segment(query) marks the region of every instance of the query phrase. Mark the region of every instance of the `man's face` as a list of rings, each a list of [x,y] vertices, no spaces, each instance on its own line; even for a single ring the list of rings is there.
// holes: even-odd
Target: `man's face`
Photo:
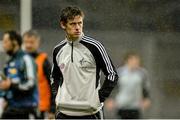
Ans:
[[[36,36],[31,36],[25,35],[23,38],[23,46],[26,52],[31,53],[37,51],[39,47],[39,42],[40,42],[39,38],[35,37]]]
[[[129,65],[132,69],[136,69],[140,67],[140,58],[137,56],[132,56],[128,59],[128,63]]]
[[[14,45],[12,41],[10,40],[9,35],[10,34],[4,34],[3,39],[3,47],[6,53],[10,55],[11,54],[13,53],[15,45],[14,47]]]
[[[67,23],[61,23],[61,27],[66,31],[67,37],[71,40],[75,40],[79,38],[82,34],[83,28],[83,17],[81,16],[75,16],[74,19],[70,20],[67,20]]]

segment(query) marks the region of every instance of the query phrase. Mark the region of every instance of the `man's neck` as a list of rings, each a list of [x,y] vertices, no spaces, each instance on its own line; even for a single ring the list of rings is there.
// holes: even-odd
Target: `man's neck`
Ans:
[[[72,41],[72,42],[80,40],[82,38],[83,34],[81,35],[79,36],[81,37],[73,38],[69,37],[71,36],[66,35],[66,37],[68,41]]]
[[[131,65],[127,64],[128,69],[131,71],[135,70],[134,69]]]
[[[39,52],[38,51],[35,51],[31,52],[26,52],[28,53],[34,58],[36,58],[38,56]]]
[[[73,38],[67,37],[67,40],[70,41],[77,41],[81,38],[80,37],[76,38]]]

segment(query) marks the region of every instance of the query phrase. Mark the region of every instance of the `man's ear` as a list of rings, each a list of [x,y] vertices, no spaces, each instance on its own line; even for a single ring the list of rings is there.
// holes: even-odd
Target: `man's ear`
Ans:
[[[66,27],[65,23],[61,21],[60,24],[61,28],[65,30],[66,28]]]

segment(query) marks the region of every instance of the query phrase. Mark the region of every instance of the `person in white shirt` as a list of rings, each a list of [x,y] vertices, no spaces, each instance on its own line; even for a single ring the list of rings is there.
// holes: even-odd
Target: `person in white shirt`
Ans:
[[[118,68],[117,71],[119,77],[118,84],[118,90],[115,98],[115,102],[111,101],[113,100],[108,100],[107,106],[116,106],[118,110],[117,115],[119,118],[124,119],[137,119],[141,118],[141,114],[142,110],[148,108],[150,105],[150,96],[149,91],[150,83],[148,79],[148,75],[146,70],[142,67],[141,63],[141,59],[139,55],[137,53],[133,52],[130,52],[126,54],[124,58],[124,65]],[[112,104],[116,103],[115,104],[115,105]]]

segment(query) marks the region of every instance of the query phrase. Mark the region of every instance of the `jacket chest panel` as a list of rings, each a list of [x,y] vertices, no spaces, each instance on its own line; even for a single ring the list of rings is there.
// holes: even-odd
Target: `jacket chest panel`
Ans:
[[[57,61],[58,65],[60,68],[62,72],[66,69],[73,68],[71,67],[78,68],[80,70],[84,70],[88,71],[89,70],[94,69],[96,68],[96,64],[94,58],[92,54],[86,47],[81,44],[78,44],[73,46],[73,50],[72,51],[72,46],[70,45],[63,46],[65,47],[60,51],[58,56],[57,57]],[[73,62],[72,60],[73,58]]]

